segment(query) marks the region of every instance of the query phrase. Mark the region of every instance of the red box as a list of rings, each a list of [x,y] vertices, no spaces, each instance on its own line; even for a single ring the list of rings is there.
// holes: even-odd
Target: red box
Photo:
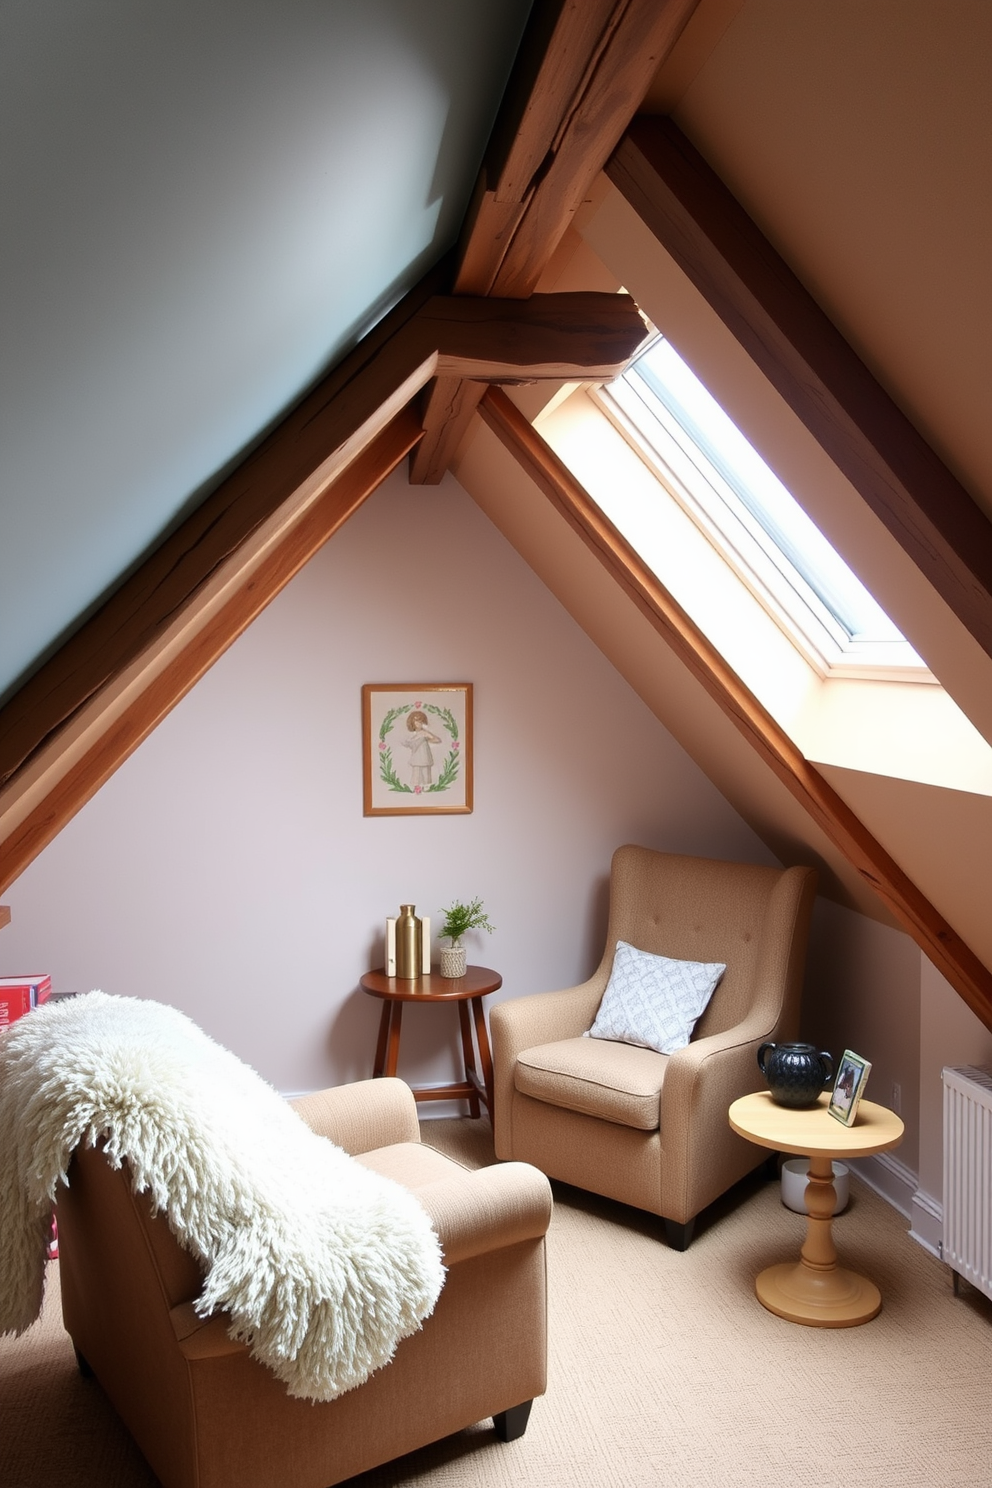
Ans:
[[[46,974],[34,976],[12,976],[0,978],[0,1027],[8,1026],[33,1008],[46,1002],[51,994],[51,977]]]
[[[0,1027],[5,1027],[32,1009],[31,985],[21,986],[0,988]]]

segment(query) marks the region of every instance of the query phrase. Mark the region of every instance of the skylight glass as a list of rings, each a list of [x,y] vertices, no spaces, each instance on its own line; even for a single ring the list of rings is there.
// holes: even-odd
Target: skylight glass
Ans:
[[[925,671],[924,664],[873,597],[668,341],[660,337],[621,378],[604,390],[607,409],[622,414],[621,425],[670,490],[779,621],[810,648],[822,670],[909,668]]]

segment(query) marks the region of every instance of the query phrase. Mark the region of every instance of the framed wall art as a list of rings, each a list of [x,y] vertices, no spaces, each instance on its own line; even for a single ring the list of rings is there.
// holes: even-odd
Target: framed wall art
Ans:
[[[443,814],[471,813],[473,806],[472,684],[468,683],[365,684],[362,689],[364,798],[364,815]]]

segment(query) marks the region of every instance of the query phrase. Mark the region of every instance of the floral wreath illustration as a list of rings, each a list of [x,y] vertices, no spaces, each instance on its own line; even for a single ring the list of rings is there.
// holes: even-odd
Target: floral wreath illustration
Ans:
[[[379,730],[378,742],[380,779],[394,792],[414,794],[437,793],[449,789],[457,780],[460,767],[460,744],[457,723],[451,710],[429,703],[423,704],[419,701],[389,709],[385,715]],[[396,723],[413,709],[421,709],[438,717],[452,740],[451,748],[434,783],[427,786],[411,786],[403,783],[397,775],[388,738]]]

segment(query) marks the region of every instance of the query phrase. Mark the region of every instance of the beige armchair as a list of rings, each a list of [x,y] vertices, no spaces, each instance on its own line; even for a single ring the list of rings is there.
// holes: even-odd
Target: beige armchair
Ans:
[[[309,1126],[416,1193],[440,1236],[448,1275],[434,1311],[420,1331],[401,1342],[392,1361],[360,1386],[325,1404],[290,1397],[272,1374],[252,1358],[246,1345],[230,1341],[224,1314],[202,1321],[191,1306],[203,1283],[198,1264],[175,1240],[163,1216],[153,1217],[146,1195],[134,1196],[126,1170],[113,1170],[98,1149],[79,1149],[57,1203],[63,1316],[85,1373],[94,1373],[165,1488],[324,1488],[490,1416],[504,1441],[522,1434],[533,1397],[544,1391],[546,1350],[544,1238],[552,1206],[546,1177],[519,1163],[471,1172],[421,1143],[415,1101],[402,1081],[382,1079],[323,1092],[295,1103]]]
[[[696,1215],[768,1156],[732,1132],[726,1115],[733,1100],[764,1085],[755,1057],[762,1041],[796,1038],[807,937],[817,875],[809,868],[779,869],[686,857],[625,845],[613,854],[606,952],[595,974],[581,986],[503,1002],[490,1017],[494,1066],[495,1145],[498,1158],[529,1161],[549,1176],[662,1216],[669,1244],[682,1251],[690,1242]],[[617,940],[678,960],[726,963],[727,968],[687,1047],[668,1056],[634,1045],[580,1036],[591,1027],[609,979]]]

